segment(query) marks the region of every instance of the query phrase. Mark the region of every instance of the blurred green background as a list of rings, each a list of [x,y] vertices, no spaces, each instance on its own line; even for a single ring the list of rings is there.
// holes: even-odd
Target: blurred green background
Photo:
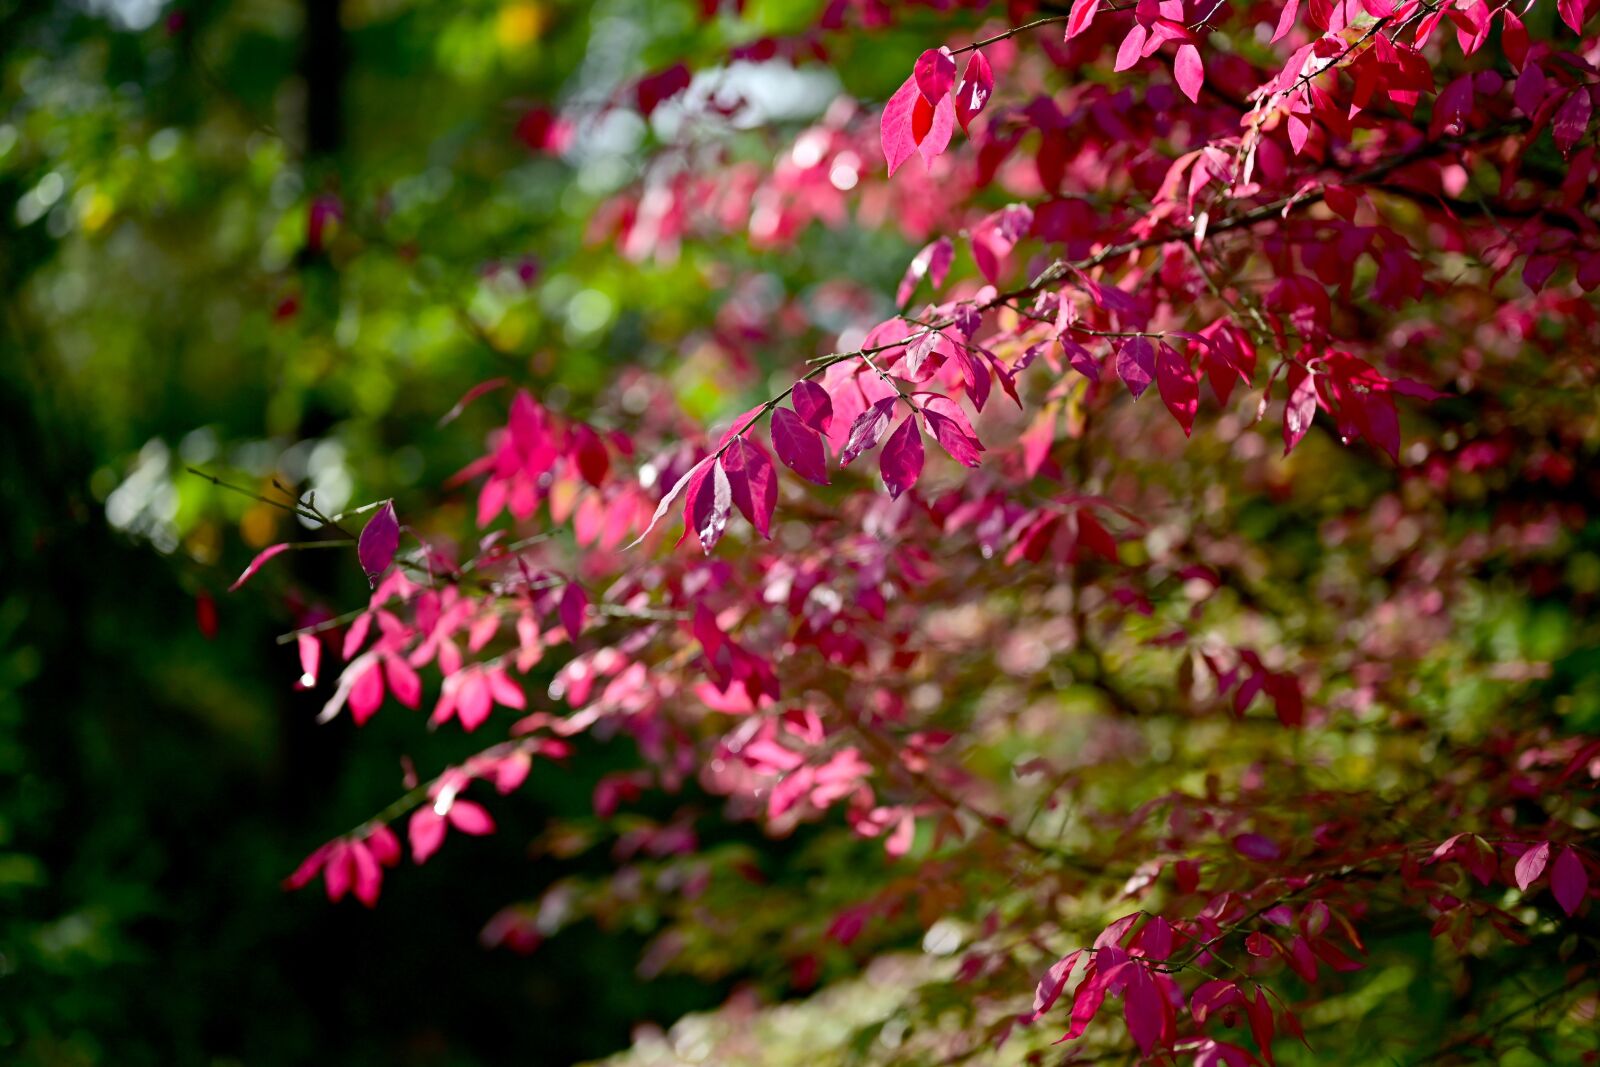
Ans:
[[[435,765],[466,750],[458,737],[418,741],[399,718],[375,722],[357,743],[348,722],[315,727],[320,698],[292,691],[293,653],[272,640],[297,621],[277,575],[230,597],[224,589],[256,549],[297,535],[292,518],[183,473],[193,463],[265,491],[275,471],[314,491],[326,511],[394,494],[403,512],[476,455],[503,404],[484,400],[444,431],[437,420],[472,384],[500,375],[537,387],[544,403],[583,412],[623,364],[653,361],[710,315],[734,270],[690,250],[672,262],[635,264],[584,242],[588,216],[632,180],[662,131],[625,112],[597,124],[569,159],[539,149],[528,113],[596,99],[674,61],[807,23],[818,4],[752,3],[742,19],[702,20],[698,3],[352,0],[23,2],[0,4],[0,415],[0,470],[6,514],[0,569],[0,1061],[32,1065],[568,1063],[626,1046],[632,1025],[718,1004],[725,987],[635,977],[643,938],[576,929],[531,960],[478,946],[479,929],[507,901],[538,895],[552,871],[525,849],[549,812],[586,810],[597,771],[584,765],[538,775],[527,800],[496,812],[505,833],[452,846],[459,856],[389,880],[375,912],[278,885],[311,848],[382,807],[400,791],[402,750]],[[341,611],[363,595],[355,570],[315,553],[295,557],[294,587]],[[836,91],[829,73],[796,74],[795,117],[816,114]],[[727,400],[692,358],[677,373],[682,396],[708,410]],[[872,260],[887,279],[902,255],[893,241]],[[822,260],[795,259],[796,283]]]

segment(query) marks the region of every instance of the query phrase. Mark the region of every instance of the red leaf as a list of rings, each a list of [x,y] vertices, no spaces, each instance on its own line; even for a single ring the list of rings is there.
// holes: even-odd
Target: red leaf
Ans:
[[[1571,847],[1565,847],[1551,867],[1551,890],[1558,903],[1569,917],[1573,915],[1584,900],[1588,890],[1588,880],[1587,873],[1581,861]]]
[[[1191,434],[1197,411],[1198,395],[1198,379],[1188,360],[1180,355],[1169,345],[1163,342],[1159,346],[1156,365],[1156,379],[1162,400],[1183,429],[1186,436]]]
[[[931,105],[937,105],[950,94],[955,82],[956,66],[948,48],[925,50],[915,62],[913,74],[922,97]]]
[[[378,580],[391,564],[398,546],[399,531],[397,519],[392,501],[387,501],[366,525],[358,538],[358,555],[359,561],[371,584],[375,589]]]
[[[1196,46],[1192,44],[1186,43],[1179,46],[1174,61],[1174,74],[1179,87],[1190,100],[1197,103],[1199,95],[1204,82],[1204,69],[1202,60]]]
[[[265,549],[257,555],[229,588],[229,592],[235,591],[251,578],[265,563],[289,548],[289,543],[279,543]]]
[[[782,462],[797,474],[819,485],[829,484],[826,466],[826,459],[821,437],[817,431],[804,423],[799,416],[787,409],[777,408],[773,413],[771,432],[774,449]]]
[[[914,413],[908,415],[889,438],[880,455],[880,471],[885,485],[892,498],[897,498],[904,492],[914,486],[922,471],[924,463],[924,451],[921,439],[921,433]]]
[[[846,443],[839,456],[840,467],[846,466],[864,452],[876,446],[891,420],[893,406],[898,401],[898,396],[889,396],[862,411],[852,423]]]
[[[1272,1043],[1275,1028],[1272,1008],[1263,990],[1258,986],[1254,998],[1246,1003],[1247,1012],[1252,1032],[1263,1057],[1269,1064],[1273,1062]]]
[[[913,121],[918,150],[926,166],[931,167],[933,160],[945,150],[953,134],[955,124],[953,100],[948,96],[941,98],[935,106],[918,96]]]
[[[956,117],[963,131],[968,131],[970,123],[985,107],[993,92],[995,81],[990,63],[980,50],[975,50],[969,60],[961,82],[956,91],[955,98]]]

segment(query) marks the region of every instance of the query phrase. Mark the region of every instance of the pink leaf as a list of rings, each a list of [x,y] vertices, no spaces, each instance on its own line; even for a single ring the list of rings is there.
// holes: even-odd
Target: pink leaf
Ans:
[[[667,514],[676,499],[686,488],[704,469],[711,460],[709,456],[699,461],[676,482],[658,504],[649,523],[641,534],[626,547],[631,548],[642,542]]]
[[[1291,366],[1287,378],[1288,390],[1283,427],[1285,446],[1284,454],[1288,455],[1303,438],[1311,425],[1317,405],[1315,386],[1312,376],[1297,364]]]
[[[1066,25],[1064,41],[1069,41],[1087,30],[1092,23],[1099,8],[1100,0],[1074,0]]]
[[[1198,102],[1199,94],[1204,82],[1204,66],[1197,47],[1193,44],[1185,43],[1178,48],[1174,62],[1174,71],[1176,80],[1180,88],[1192,102]]]
[[[1163,342],[1159,345],[1156,366],[1156,379],[1162,400],[1182,428],[1187,437],[1191,434],[1197,411],[1198,395],[1198,379],[1188,360],[1181,356],[1169,345]]]
[[[1037,985],[1033,1006],[1034,1016],[1039,1017],[1049,1010],[1059,998],[1070,978],[1072,969],[1081,954],[1081,949],[1070,953],[1059,960],[1050,967]]]
[[[885,105],[880,124],[881,143],[890,176],[917,151],[919,139],[914,132],[913,123],[916,107],[919,102],[926,106],[913,75],[906,80]]]
[[[885,485],[892,498],[897,498],[914,485],[920,476],[924,463],[924,451],[915,413],[907,416],[889,438],[880,455],[880,471]]]
[[[910,263],[897,289],[896,300],[897,305],[904,307],[910,299],[918,282],[924,277],[928,277],[932,288],[937,290],[943,283],[953,259],[953,244],[949,236],[943,236],[925,246]],[[831,404],[824,389],[811,382],[796,383],[794,394],[796,410],[801,413],[802,418],[821,432],[826,432],[826,425],[815,425],[801,408],[800,399],[801,383],[822,394],[823,400],[828,402],[828,411],[831,416]]]
[[[318,677],[321,655],[321,643],[315,635],[303,633],[297,636],[297,647],[302,670],[302,674],[295,686],[300,689],[309,689],[315,687]]]
[[[359,536],[358,545],[358,555],[359,561],[371,584],[375,589],[379,577],[386,571],[392,562],[398,546],[399,530],[392,500],[386,502],[366,525]]]
[[[1529,850],[1520,857],[1514,868],[1514,877],[1519,890],[1526,891],[1543,873],[1547,865],[1551,848],[1547,841]]]
[[[1129,69],[1140,60],[1148,32],[1141,23],[1135,21],[1119,47],[1113,70],[1119,72]]]
[[[890,396],[879,401],[862,411],[852,423],[846,443],[839,456],[840,467],[846,466],[864,452],[876,446],[890,422],[894,405],[898,401],[898,396]]]
[[[931,105],[937,105],[949,95],[954,85],[956,68],[954,60],[948,48],[925,50],[915,62],[913,74],[922,97]]]
[[[1275,43],[1287,35],[1293,27],[1298,11],[1300,0],[1288,0],[1281,13],[1274,33],[1269,43]]]
[[[265,563],[289,548],[289,543],[279,543],[265,549],[257,555],[229,588],[229,592],[235,591],[251,578]]]
[[[956,117],[963,131],[968,131],[970,123],[985,107],[993,92],[995,81],[990,63],[980,50],[976,50],[969,61],[955,96]]]
[[[826,459],[821,437],[817,431],[804,423],[798,415],[784,408],[777,408],[773,413],[771,432],[774,449],[782,462],[802,477],[819,485],[829,484],[826,466]]]
[[[479,397],[504,386],[510,384],[510,379],[501,377],[484,381],[470,388],[461,398],[439,421],[437,425],[441,428],[460,416],[469,405]]]
[[[444,818],[435,811],[432,806],[425,806],[414,812],[409,822],[408,833],[414,862],[420,865],[438,850],[446,834],[446,824]]]
[[[1581,861],[1571,847],[1565,847],[1551,867],[1551,890],[1558,903],[1569,917],[1573,915],[1584,900],[1588,890],[1588,880],[1587,873]]]
[[[470,800],[457,799],[451,803],[446,816],[452,827],[466,834],[478,836],[486,835],[493,832],[494,824],[490,815],[482,806]]]
[[[382,873],[378,862],[366,844],[359,842],[352,842],[349,847],[349,853],[353,875],[353,885],[355,896],[368,908],[375,906],[381,889]]]
[[[407,707],[415,709],[419,706],[421,697],[421,682],[417,673],[401,655],[387,655],[383,657],[384,675],[388,688],[398,702]]]

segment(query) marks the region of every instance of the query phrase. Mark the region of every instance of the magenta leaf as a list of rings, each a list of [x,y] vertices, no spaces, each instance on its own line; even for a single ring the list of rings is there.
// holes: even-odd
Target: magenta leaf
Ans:
[[[924,463],[924,450],[915,413],[908,415],[890,436],[880,455],[880,471],[885,485],[892,498],[897,498],[916,483],[922,471]]]
[[[771,433],[774,450],[782,462],[801,477],[820,485],[829,485],[824,448],[820,434],[802,421],[800,416],[787,409],[778,408],[773,411]]]
[[[1588,893],[1588,876],[1583,864],[1571,846],[1564,848],[1551,867],[1551,890],[1561,908],[1569,917],[1575,913]]]
[[[1570,156],[1573,149],[1585,134],[1592,115],[1592,100],[1588,84],[1579,84],[1556,112],[1552,125],[1553,140],[1564,156]]]
[[[1270,839],[1260,834],[1248,833],[1237,835],[1232,842],[1240,854],[1257,861],[1268,862],[1281,858],[1282,852],[1278,845]]]
[[[955,62],[947,47],[925,50],[914,63],[914,77],[922,97],[931,105],[937,105],[950,94],[954,84],[956,69]]]
[[[392,500],[384,503],[362,531],[358,540],[358,559],[372,587],[376,587],[377,581],[391,564],[398,547],[399,528]]]
[[[732,490],[728,474],[720,462],[709,467],[709,475],[702,480],[691,494],[688,504],[689,522],[707,555],[713,550],[725,531],[732,504]]]
[[[832,421],[833,409],[831,398],[826,390],[814,382],[803,379],[795,383],[791,396],[795,412],[803,423],[822,434],[827,434]]]
[[[1117,351],[1115,367],[1117,373],[1136,400],[1142,396],[1152,381],[1155,371],[1155,356],[1153,347],[1148,339],[1143,337],[1134,337],[1124,341]]]
[[[839,456],[840,467],[846,466],[864,452],[877,445],[891,419],[893,407],[897,400],[897,396],[891,396],[880,400],[866,409],[855,419],[850,428],[846,443]]]
[[[262,551],[255,557],[241,574],[229,587],[229,592],[235,591],[248,581],[267,562],[290,547],[288,543],[279,543],[268,547]]]
[[[588,597],[580,584],[569,580],[559,603],[558,612],[561,624],[571,642],[576,643],[583,629],[588,606]]]
[[[770,525],[777,498],[776,473],[769,458],[762,448],[745,438],[739,438],[730,443],[721,461],[728,479],[734,504],[763,538],[770,537]]]

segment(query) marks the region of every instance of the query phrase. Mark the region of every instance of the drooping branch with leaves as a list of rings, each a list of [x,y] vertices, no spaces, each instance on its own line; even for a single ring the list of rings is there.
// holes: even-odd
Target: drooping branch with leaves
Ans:
[[[774,268],[808,229],[885,228],[917,248],[895,292],[864,291],[847,261],[778,295],[725,271],[717,321],[692,327],[731,366],[728,413],[704,427],[679,410],[671,365],[629,368],[583,413],[514,376],[464,398],[507,412],[481,456],[440,490],[441,510],[382,504],[348,544],[373,585],[369,601],[297,628],[302,687],[326,689],[325,720],[430,709],[427,727],[491,735],[481,753],[405,784],[397,800],[317,849],[288,880],[372,905],[403,860],[448,862],[452,836],[493,833],[495,800],[589,747],[622,747],[630,765],[598,780],[591,817],[551,828],[540,848],[566,859],[610,846],[611,873],[574,876],[491,920],[485,940],[527,951],[581,919],[653,932],[648,969],[751,979],[796,996],[909,950],[932,958],[861,1045],[884,1062],[953,1062],[1468,1062],[1514,1046],[1553,1063],[1597,1054],[1600,707],[1591,679],[1506,629],[1557,596],[1594,618],[1600,259],[1593,104],[1600,82],[1592,3],[1356,2],[977,4],[833,0],[809,29],[648,75],[607,99],[535,107],[517,129],[531,150],[561,159],[614,112],[678,109],[676,133],[589,222],[590,252],[637,266],[743,243]],[[826,66],[830,49],[915,31],[926,44],[886,103],[841,98],[809,127],[769,126],[770,159],[737,151],[742,101],[719,86],[736,63]],[[796,869],[778,877],[727,835],[742,824],[808,843]],[[1448,997],[1438,1024],[1406,1030],[1406,1005]],[[339,526],[303,496],[272,498],[316,526]],[[646,795],[676,807],[667,820],[634,811]],[[733,1040],[709,1062],[758,1061]],[[737,5],[707,4],[705,19],[738,19]],[[289,547],[270,546],[239,581]]]

